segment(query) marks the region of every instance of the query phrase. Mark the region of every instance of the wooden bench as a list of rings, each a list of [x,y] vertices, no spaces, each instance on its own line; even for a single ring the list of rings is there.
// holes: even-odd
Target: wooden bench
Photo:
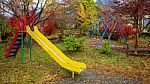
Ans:
[[[150,56],[150,48],[139,48],[135,49],[137,48],[131,48],[133,49],[129,49],[128,52],[129,55],[133,55],[146,56]]]

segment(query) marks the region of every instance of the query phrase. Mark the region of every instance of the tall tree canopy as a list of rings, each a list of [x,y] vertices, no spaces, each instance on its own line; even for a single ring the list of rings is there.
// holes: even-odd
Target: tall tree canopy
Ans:
[[[9,16],[11,16],[9,23],[11,23],[12,26],[15,26],[19,28],[23,28],[22,29],[26,27],[26,25],[29,25],[32,29],[32,26],[36,25],[42,22],[44,24],[52,24],[50,25],[44,25],[44,26],[40,24],[42,27],[44,31],[45,29],[44,33],[45,32],[49,35],[51,34],[55,27],[53,28],[51,28],[55,25],[52,23],[56,20],[55,19],[50,17],[56,16],[55,15],[56,10],[57,12],[56,8],[57,9],[59,4],[57,0],[1,0],[0,3],[0,8],[3,12]],[[47,23],[44,23],[45,22]]]
[[[94,22],[95,22],[97,17],[96,16],[97,14],[95,13],[97,13],[95,5],[95,2],[92,0],[82,0],[82,2],[80,4],[79,11],[78,9],[77,16],[78,14],[77,20],[80,25],[81,25],[82,29],[86,29],[89,28],[90,25],[94,24]]]
[[[48,6],[54,5],[50,3],[47,2],[50,1],[52,2],[54,0],[46,0],[44,1],[40,0],[36,0],[36,2],[32,0],[1,0],[0,5],[1,3],[0,8],[1,10],[6,13],[17,18],[18,19],[21,15],[21,17],[25,16],[26,18],[28,17],[29,17],[33,16],[28,23],[33,22],[32,26],[33,25],[35,25],[44,20],[48,18],[43,17],[42,14],[44,9],[46,5],[46,4],[50,4]],[[24,18],[22,18],[21,20],[26,19]]]
[[[124,16],[131,21],[131,22],[136,30],[136,40],[135,47],[139,46],[138,45],[138,34],[142,32],[141,31],[145,30],[141,27],[141,22],[143,17],[146,15],[150,14],[150,1],[148,0],[112,0],[111,5],[110,3],[111,8],[113,8],[116,14],[123,16]]]

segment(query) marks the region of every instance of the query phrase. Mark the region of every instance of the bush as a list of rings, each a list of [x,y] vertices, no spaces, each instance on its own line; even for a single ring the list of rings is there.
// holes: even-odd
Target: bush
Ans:
[[[104,45],[104,47],[102,47],[99,49],[99,53],[102,54],[108,55],[109,57],[116,56],[119,54],[115,52],[110,48],[110,42],[106,42]]]
[[[71,36],[63,36],[64,46],[64,48],[65,46],[67,50],[78,51],[80,51],[84,49],[84,44],[83,46],[84,39],[82,38],[76,39],[75,37]]]
[[[0,33],[1,39],[2,41],[7,39],[8,37],[13,36],[12,30],[10,26],[9,26],[5,20],[0,20]]]
[[[150,37],[145,35],[141,35],[143,36],[139,36],[142,38],[146,41],[150,41]]]

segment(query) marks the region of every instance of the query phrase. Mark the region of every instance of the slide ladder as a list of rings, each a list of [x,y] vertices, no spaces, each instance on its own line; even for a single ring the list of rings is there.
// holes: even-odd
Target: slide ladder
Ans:
[[[18,51],[21,46],[21,43],[22,37],[21,37],[23,33],[23,40],[26,34],[26,32],[21,32],[23,31],[18,30],[15,35],[13,41],[12,40],[11,44],[8,49],[6,53],[6,58],[13,56],[17,56],[16,55]]]

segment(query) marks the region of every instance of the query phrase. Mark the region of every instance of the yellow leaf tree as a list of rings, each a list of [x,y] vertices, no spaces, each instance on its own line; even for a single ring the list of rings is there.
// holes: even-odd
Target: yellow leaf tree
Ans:
[[[97,19],[96,20],[97,16],[96,18],[97,13],[96,15],[97,11],[95,6],[95,2],[92,0],[82,0],[82,1],[79,6],[79,8],[77,12],[77,18],[76,16],[77,20],[78,23],[82,29],[83,30],[87,30],[88,29],[90,25],[94,25],[94,24]]]

